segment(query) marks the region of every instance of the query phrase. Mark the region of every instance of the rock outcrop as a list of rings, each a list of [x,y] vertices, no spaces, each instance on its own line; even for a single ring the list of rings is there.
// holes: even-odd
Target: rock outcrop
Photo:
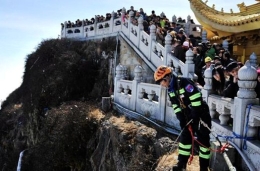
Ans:
[[[102,60],[100,52],[104,49],[111,51],[115,50],[115,41],[110,39],[100,42],[80,42],[63,39],[61,40],[49,40],[42,42],[36,51],[28,56],[26,60],[23,82],[19,88],[9,95],[6,101],[2,104],[2,108],[0,112],[0,167],[2,171],[16,170],[19,158],[19,154],[23,151],[21,159],[21,171],[48,171],[52,170],[59,171],[88,171],[92,170],[107,171],[120,171],[169,170],[176,161],[176,143],[172,140],[176,137],[166,134],[158,133],[155,128],[149,127],[138,121],[130,120],[126,118],[122,115],[111,109],[107,112],[101,111],[101,96],[109,96],[110,85],[108,83],[108,63],[109,58]],[[197,165],[196,158],[193,164]]]

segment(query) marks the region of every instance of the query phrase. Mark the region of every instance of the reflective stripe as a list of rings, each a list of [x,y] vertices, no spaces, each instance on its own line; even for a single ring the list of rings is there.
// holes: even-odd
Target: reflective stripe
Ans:
[[[197,93],[189,97],[190,100],[194,100],[195,99],[201,97],[201,94],[199,93]]]
[[[182,109],[178,108],[174,110],[174,113],[181,112],[181,110]]]
[[[201,106],[201,101],[196,101],[198,102],[191,102],[191,105],[194,106]]]
[[[180,95],[181,94],[185,93],[185,92],[184,88],[183,88],[179,90]]]
[[[175,93],[174,92],[170,92],[172,93],[169,93],[170,98],[171,97],[175,97]]]
[[[206,148],[200,146],[200,151],[205,152],[203,153],[210,151],[208,150],[210,149]]]
[[[179,154],[187,156],[190,156],[190,152],[189,152],[182,150],[179,149]]]
[[[172,107],[175,108],[179,105],[173,104]]]
[[[191,149],[191,145],[190,144],[186,145],[185,145],[181,143],[179,143],[179,147],[180,147],[184,149]]]
[[[201,153],[199,153],[199,157],[206,159],[209,159],[211,155],[210,154],[206,155]]]

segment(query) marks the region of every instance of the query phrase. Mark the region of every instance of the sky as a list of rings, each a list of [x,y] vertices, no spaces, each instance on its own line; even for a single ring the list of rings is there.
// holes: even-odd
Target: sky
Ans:
[[[104,15],[113,11],[116,11],[124,7],[128,10],[133,5],[135,10],[138,10],[142,7],[149,16],[152,10],[158,15],[164,12],[171,21],[172,16],[181,17],[186,19],[189,14],[196,24],[197,23],[193,13],[190,8],[190,4],[188,0],[162,0],[158,1],[138,0],[126,0],[122,1],[116,0],[78,0],[74,1],[68,0],[1,0],[0,11],[0,102],[6,99],[8,95],[21,85],[24,69],[26,56],[35,51],[38,44],[44,40],[56,38],[60,35],[60,24],[68,20],[75,21],[78,19],[90,19],[96,15]],[[238,8],[236,4],[244,2],[243,1],[225,0],[208,0],[208,5],[211,6],[215,3],[215,9],[219,10],[223,7],[225,11],[229,11],[231,7],[234,12],[239,12]],[[254,0],[246,0],[245,4],[250,5],[257,2]]]

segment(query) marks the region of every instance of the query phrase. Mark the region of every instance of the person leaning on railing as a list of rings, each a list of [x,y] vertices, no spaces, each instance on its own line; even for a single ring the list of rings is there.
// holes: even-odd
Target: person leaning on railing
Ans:
[[[173,110],[177,117],[180,122],[182,133],[180,136],[179,149],[178,161],[177,165],[174,165],[172,171],[181,171],[186,168],[187,163],[190,157],[194,138],[193,134],[196,133],[197,139],[200,143],[199,149],[199,153],[200,171],[208,171],[209,162],[210,156],[210,149],[209,151],[210,143],[210,130],[203,125],[205,124],[200,124],[200,121],[203,121],[210,129],[211,125],[211,117],[210,117],[208,105],[203,101],[201,92],[197,86],[190,78],[178,77],[172,74],[172,68],[163,65],[158,67],[154,74],[154,78],[157,83],[164,87],[168,88],[168,92],[169,98],[172,104]]]
[[[215,61],[214,67],[212,71],[212,93],[218,95],[223,96],[223,92],[225,88],[225,84],[226,82],[225,80],[224,69],[220,62],[220,61],[216,62]]]
[[[237,93],[239,89],[238,84],[238,71],[240,68],[238,64],[236,63],[238,62],[232,62],[230,63],[226,66],[225,71],[230,75],[231,75],[232,80],[229,80],[229,82],[224,91],[223,92],[224,97],[232,98],[236,97]]]

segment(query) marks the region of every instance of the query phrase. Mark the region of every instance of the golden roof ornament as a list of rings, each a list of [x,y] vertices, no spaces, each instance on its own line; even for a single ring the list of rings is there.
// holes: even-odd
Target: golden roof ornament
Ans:
[[[260,19],[260,4],[260,0],[258,0],[254,4],[247,6],[245,1],[236,5],[239,7],[238,12],[236,12],[231,8],[227,10],[224,10],[224,7],[219,10],[217,10],[215,4],[209,5],[206,4],[207,0],[189,0],[190,2],[192,11],[193,11],[200,22],[205,28],[205,30],[210,31],[208,36],[212,38],[215,34],[211,31],[215,31],[219,32],[219,36],[222,37],[226,37],[227,35],[231,35],[235,33],[259,29]],[[260,37],[259,40],[254,42],[259,42],[260,45]]]
[[[244,2],[240,3],[242,4],[237,4],[238,8],[239,8],[240,12],[244,12],[247,11],[247,7],[246,7]]]

